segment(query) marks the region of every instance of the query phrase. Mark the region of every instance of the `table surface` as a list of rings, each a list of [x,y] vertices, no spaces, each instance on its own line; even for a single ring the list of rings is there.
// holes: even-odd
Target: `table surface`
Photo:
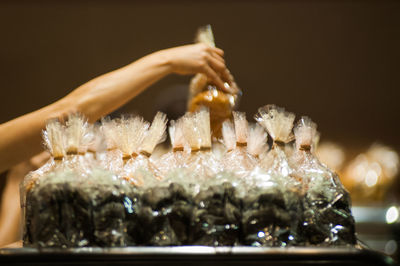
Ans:
[[[244,265],[248,266],[259,265],[369,265],[397,265],[390,258],[380,253],[366,249],[354,248],[344,248],[297,247],[281,248],[235,247],[180,246],[182,247],[138,247],[104,248],[95,247],[63,249],[53,248],[38,249],[34,248],[10,248],[0,249],[0,265],[72,265],[187,265],[205,265],[209,266],[216,265],[220,266],[227,265]]]

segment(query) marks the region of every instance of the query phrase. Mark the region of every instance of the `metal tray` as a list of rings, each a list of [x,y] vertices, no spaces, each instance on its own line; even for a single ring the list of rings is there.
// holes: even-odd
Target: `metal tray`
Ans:
[[[261,265],[355,265],[397,265],[391,258],[377,252],[366,249],[348,248],[311,248],[301,247],[279,248],[237,247],[215,247],[193,246],[182,246],[178,247],[135,247],[113,248],[82,248],[64,249],[46,248],[42,249],[30,248],[18,248],[0,249],[0,265],[115,265],[186,265],[191,266],[198,265],[217,266],[232,265],[244,265],[248,266]]]

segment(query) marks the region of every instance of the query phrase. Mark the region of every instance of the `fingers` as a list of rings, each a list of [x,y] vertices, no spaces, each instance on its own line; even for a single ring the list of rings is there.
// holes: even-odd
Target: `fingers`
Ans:
[[[235,84],[233,77],[230,73],[230,72],[226,67],[225,62],[224,60],[217,57],[217,58],[210,56],[209,55],[206,59],[209,64],[214,71],[214,72],[218,73],[219,77],[224,81],[224,86],[219,88],[226,92],[231,93],[236,93]]]
[[[234,79],[232,75],[231,75],[229,70],[226,68],[221,72],[220,73],[220,74],[223,80],[224,80],[230,84],[231,86],[234,82]]]
[[[225,63],[211,56],[207,56],[206,59],[209,64],[217,73],[221,73],[225,71],[226,69]]]
[[[223,57],[218,54],[214,52],[212,52],[210,53],[212,57],[213,57],[224,64],[225,64],[225,59]]]
[[[220,48],[208,46],[202,46],[202,50],[206,52],[205,61],[206,61],[201,71],[217,86],[222,90],[229,93],[236,93],[239,91],[233,77],[230,72],[226,67],[225,61],[223,57],[225,52]]]
[[[215,47],[211,47],[212,51],[219,55],[219,56],[223,57],[224,55],[224,51],[222,49]]]
[[[218,75],[209,65],[205,65],[202,72],[218,87],[222,89],[226,90],[225,87],[224,83],[220,77]]]

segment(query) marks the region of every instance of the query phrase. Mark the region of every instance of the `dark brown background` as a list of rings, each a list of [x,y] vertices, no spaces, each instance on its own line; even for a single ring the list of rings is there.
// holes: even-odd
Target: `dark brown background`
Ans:
[[[225,50],[227,63],[244,92],[240,109],[252,116],[260,106],[269,103],[278,104],[300,115],[307,114],[318,123],[323,139],[332,139],[356,147],[366,147],[376,139],[400,149],[399,113],[398,108],[400,80],[400,1],[382,1],[144,1],[0,1],[0,63],[1,91],[0,122],[4,122],[53,102],[83,83],[101,74],[122,66],[153,51],[192,42],[197,26],[213,24],[217,45]],[[190,77],[170,76],[148,90],[132,101],[120,111],[127,112],[135,111],[150,119],[156,111],[181,102],[183,107],[184,96],[180,92],[185,90]]]

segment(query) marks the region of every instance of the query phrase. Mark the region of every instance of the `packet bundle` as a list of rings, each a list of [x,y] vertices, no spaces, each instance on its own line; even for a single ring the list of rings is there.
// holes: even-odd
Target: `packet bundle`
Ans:
[[[43,135],[46,145],[50,149],[52,157],[42,174],[26,192],[26,202],[24,244],[42,247],[79,247],[93,245],[124,245],[125,241],[123,224],[125,219],[123,202],[115,199],[115,178],[112,174],[98,168],[97,162],[92,155],[87,155],[87,151],[93,142],[92,126],[80,115],[70,115],[64,126],[58,121],[53,120],[48,123]],[[107,218],[107,226],[98,225]],[[110,212],[120,214],[112,216]],[[117,192],[121,188],[118,184]],[[95,193],[102,190],[101,194]],[[105,179],[107,181],[102,188]],[[108,195],[106,191],[112,191]],[[32,172],[28,177],[32,176]]]
[[[294,114],[287,112],[282,108],[272,105],[261,107],[255,118],[262,126],[266,128],[273,141],[272,148],[264,159],[260,162],[260,166],[265,169],[256,169],[249,178],[253,186],[249,186],[248,197],[244,199],[243,208],[244,208],[243,219],[243,241],[246,245],[259,246],[283,246],[294,245],[297,240],[297,221],[299,221],[300,195],[296,189],[298,184],[293,184],[292,171],[284,150],[284,145],[292,139],[291,131],[293,126]]]
[[[172,146],[171,150],[160,157],[157,162],[158,173],[164,178],[174,178],[176,171],[180,172],[185,171],[186,161],[189,155],[190,151],[183,133],[183,116],[177,120],[170,120],[169,133],[171,145]]]
[[[356,243],[355,230],[355,222],[350,209],[351,205],[350,196],[341,183],[337,175],[320,162],[314,155],[313,150],[313,145],[317,136],[316,125],[309,117],[302,117],[298,122],[294,130],[296,138],[296,151],[293,157],[293,162],[296,174],[302,181],[305,187],[305,194],[303,200],[303,221],[301,224],[301,230],[304,235],[304,240],[306,244],[319,245],[344,245],[348,244],[352,245]]]
[[[121,121],[120,119],[111,119],[110,117],[106,117],[101,119],[100,131],[106,145],[106,151],[99,154],[98,160],[100,163],[101,167],[114,173],[118,174],[122,171],[124,163],[123,158],[122,151],[118,148],[119,138],[119,130],[118,128]]]
[[[133,153],[131,157],[128,161],[125,166],[127,172],[137,180],[146,180],[149,182],[155,181],[155,178],[161,179],[163,178],[159,172],[155,164],[151,158],[151,156],[157,144],[158,144],[164,141],[166,136],[166,126],[167,122],[166,115],[160,112],[158,112],[154,118],[152,123],[149,129],[146,122],[140,123],[132,132],[134,138],[136,138],[135,141],[139,142],[140,140],[139,147]]]
[[[52,171],[67,169],[72,169],[80,176],[85,176],[96,163],[92,156],[87,156],[87,151],[90,145],[93,145],[94,134],[93,133],[93,126],[89,124],[85,118],[78,114],[70,114],[65,126],[57,119],[52,119],[47,122],[46,127],[42,134],[45,148],[51,155],[50,159],[41,167],[38,169],[29,173],[24,179],[20,186],[21,202],[23,207],[25,204],[25,194],[34,186],[38,183],[43,176]]]
[[[223,123],[222,131],[224,143],[227,149],[227,151],[222,161],[223,167],[225,171],[234,172],[236,176],[246,177],[250,171],[251,171],[258,165],[259,161],[258,156],[265,148],[267,136],[264,130],[258,126],[249,128],[245,113],[239,112],[233,112],[234,124],[228,120]]]
[[[242,199],[237,186],[233,181],[239,178],[230,173],[220,173],[208,180],[212,181],[206,183],[198,194],[194,198],[193,220],[190,234],[191,238],[190,242],[194,245],[221,246],[232,246],[239,245],[240,236]]]
[[[206,179],[213,176],[220,171],[220,163],[217,158],[213,153],[211,149],[211,143],[210,114],[207,108],[203,108],[194,113],[187,113],[183,118],[183,134],[190,147],[190,153],[186,160],[185,164],[188,170],[200,179]]]
[[[139,154],[139,148],[142,143],[147,131],[149,127],[149,123],[139,116],[122,116],[121,118],[103,123],[103,130],[112,148],[108,150],[109,156],[107,157],[106,168],[116,173],[119,177],[136,186],[139,186],[143,184],[142,176],[136,176],[135,173],[136,168],[135,161],[136,158]]]

